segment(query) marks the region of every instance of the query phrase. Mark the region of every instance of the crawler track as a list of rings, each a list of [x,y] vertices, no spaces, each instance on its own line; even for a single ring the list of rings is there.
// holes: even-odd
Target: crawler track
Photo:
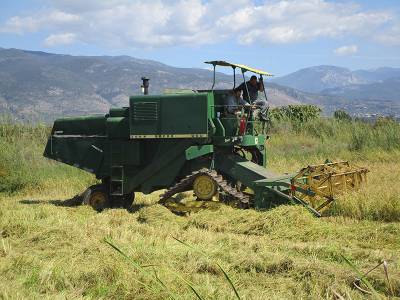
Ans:
[[[165,203],[166,200],[170,198],[174,195],[178,193],[188,191],[192,189],[193,183],[196,178],[201,175],[206,175],[211,177],[216,183],[218,187],[218,192],[224,194],[224,202],[233,203],[237,203],[240,207],[244,208],[248,208],[250,205],[250,200],[249,196],[245,194],[233,187],[219,174],[214,170],[204,168],[200,170],[196,171],[189,175],[185,177],[178,182],[167,190],[164,194],[160,195],[160,203]]]

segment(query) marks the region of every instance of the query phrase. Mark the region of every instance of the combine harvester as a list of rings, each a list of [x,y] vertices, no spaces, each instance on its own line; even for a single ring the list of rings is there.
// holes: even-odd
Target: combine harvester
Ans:
[[[98,210],[113,206],[131,207],[135,191],[148,194],[161,189],[166,189],[159,200],[164,203],[175,194],[191,190],[199,200],[218,200],[243,208],[267,209],[282,204],[295,203],[303,205],[317,216],[334,200],[337,193],[346,189],[359,187],[365,178],[368,169],[352,167],[348,162],[339,162],[311,165],[292,175],[277,175],[266,169],[267,156],[265,144],[268,138],[264,132],[264,125],[254,117],[254,107],[248,108],[238,107],[238,112],[234,114],[227,114],[226,98],[232,90],[214,90],[216,65],[233,68],[235,88],[235,71],[239,68],[246,83],[245,72],[259,74],[261,84],[264,76],[272,76],[269,73],[241,65],[220,61],[210,61],[214,69],[214,80],[211,90],[189,91],[182,93],[159,95],[148,95],[149,79],[142,78],[144,95],[130,97],[129,107],[110,109],[109,114],[56,119],[43,156],[68,164],[95,174],[102,183],[89,187],[82,195],[83,201]]]

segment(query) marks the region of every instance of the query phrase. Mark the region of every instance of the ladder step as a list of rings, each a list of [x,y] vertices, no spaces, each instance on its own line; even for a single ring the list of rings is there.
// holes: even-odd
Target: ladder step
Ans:
[[[112,195],[116,195],[120,196],[123,195],[123,183],[121,182],[122,183],[111,182],[110,185],[110,194]]]
[[[115,166],[111,166],[110,190],[110,195],[116,195],[120,196],[124,194],[124,171],[123,166],[117,165],[113,165]]]

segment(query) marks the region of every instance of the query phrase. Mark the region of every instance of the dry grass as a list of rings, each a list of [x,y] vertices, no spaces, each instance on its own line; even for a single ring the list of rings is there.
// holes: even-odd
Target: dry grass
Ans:
[[[327,213],[329,215],[346,216],[352,218],[373,220],[389,222],[392,221],[400,221],[400,187],[399,183],[400,173],[400,149],[388,151],[384,151],[380,149],[367,149],[364,151],[349,151],[347,141],[344,139],[329,140],[324,142],[317,138],[304,133],[298,134],[291,132],[280,135],[274,135],[269,143],[269,167],[279,173],[287,172],[292,173],[310,164],[322,163],[327,159],[334,161],[348,160],[354,165],[366,167],[370,170],[367,176],[367,184],[359,191],[341,196],[337,202],[331,207]]]
[[[400,296],[400,267],[398,257],[400,246],[400,224],[369,221],[338,217],[315,218],[300,206],[282,206],[267,212],[243,211],[223,206],[217,211],[204,210],[186,217],[177,216],[164,207],[156,204],[150,204],[157,198],[139,196],[137,202],[144,207],[132,212],[115,208],[98,214],[87,206],[64,207],[62,202],[54,202],[52,197],[45,197],[41,194],[29,198],[18,196],[0,199],[0,228],[1,232],[0,253],[0,296],[7,298],[98,298],[165,299],[170,294],[158,286],[153,278],[136,269],[126,260],[102,241],[108,236],[138,264],[157,274],[171,291],[180,298],[196,298],[180,277],[192,283],[202,296],[208,299],[230,299],[235,297],[216,263],[220,264],[228,273],[243,299],[322,298],[331,298],[333,289],[344,296],[359,300],[364,296],[350,287],[350,281],[356,276],[340,256],[345,255],[362,270],[367,270],[383,259],[389,261],[389,275],[396,294]],[[380,294],[389,296],[390,292],[382,270],[377,270],[368,277]],[[201,249],[207,256],[202,255],[177,242],[174,237]]]
[[[364,299],[365,295],[353,288],[351,282],[357,275],[342,258],[343,254],[362,271],[368,270],[383,260],[388,260],[391,291],[381,268],[370,273],[367,278],[382,297],[400,296],[400,215],[398,178],[400,174],[399,150],[366,149],[361,151],[349,151],[347,139],[330,142],[312,135],[287,132],[273,136],[270,142],[270,167],[277,171],[294,171],[307,164],[324,161],[328,157],[332,159],[349,159],[370,169],[368,185],[360,192],[343,195],[326,217],[317,219],[300,206],[282,206],[266,212],[239,210],[224,206],[214,210],[202,210],[186,217],[178,216],[156,203],[158,194],[147,196],[138,194],[132,211],[113,209],[98,213],[86,206],[68,206],[66,200],[82,190],[94,180],[90,176],[60,164],[48,162],[41,158],[42,141],[20,150],[15,140],[0,145],[10,153],[20,151],[26,160],[19,162],[25,170],[11,181],[0,181],[7,184],[17,183],[29,169],[29,159],[39,160],[30,168],[41,180],[27,182],[21,190],[0,194],[0,298],[59,299],[99,298],[126,299],[163,299],[167,298],[192,299],[197,298],[186,282],[189,282],[204,299],[234,299],[235,295],[218,264],[226,271],[242,299],[333,299],[336,292],[348,299]],[[105,237],[110,239],[131,258],[126,259],[104,242]],[[180,243],[176,238],[200,250],[203,254]],[[164,283],[164,288],[158,283],[157,277]]]

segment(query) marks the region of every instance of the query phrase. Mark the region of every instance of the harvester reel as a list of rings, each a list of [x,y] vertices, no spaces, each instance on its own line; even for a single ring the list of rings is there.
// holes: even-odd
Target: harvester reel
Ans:
[[[291,196],[301,202],[302,204],[310,207],[317,212],[321,213],[335,200],[336,196],[348,190],[357,190],[366,180],[366,175],[369,171],[368,169],[352,165],[347,161],[340,161],[338,162],[332,162],[316,165],[311,165],[303,169],[295,176],[291,179]]]

